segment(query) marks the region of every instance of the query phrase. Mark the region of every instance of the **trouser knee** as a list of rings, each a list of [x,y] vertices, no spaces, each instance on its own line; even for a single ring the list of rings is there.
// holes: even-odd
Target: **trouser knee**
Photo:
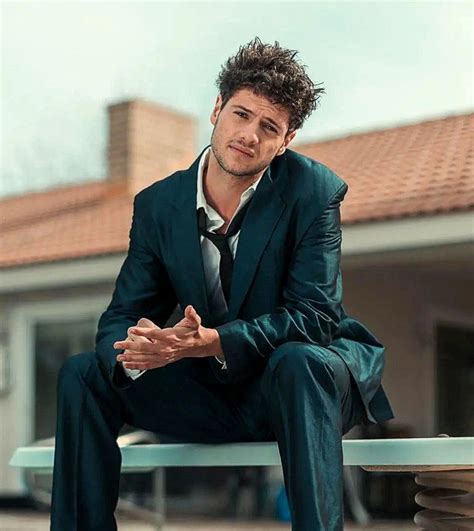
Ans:
[[[58,382],[66,385],[72,381],[70,380],[75,380],[79,378],[85,378],[93,363],[96,361],[95,352],[82,352],[79,354],[75,354],[65,359],[59,371],[58,378]]]
[[[286,342],[273,351],[270,357],[267,368],[270,372],[273,379],[280,385],[287,387],[295,384],[299,387],[303,386],[305,382],[316,383],[329,393],[344,393],[350,382],[347,370],[340,364],[344,364],[337,354],[322,346],[301,342]]]
[[[76,389],[78,384],[80,385],[84,383],[89,372],[97,362],[95,352],[84,352],[68,357],[63,363],[58,374],[57,385],[57,393],[72,392]]]
[[[62,423],[65,416],[81,412],[88,411],[89,418],[98,413],[103,414],[110,420],[114,427],[123,423],[122,418],[125,414],[124,405],[118,393],[112,388],[95,352],[84,352],[67,358],[61,367],[58,375],[57,386],[58,422]]]

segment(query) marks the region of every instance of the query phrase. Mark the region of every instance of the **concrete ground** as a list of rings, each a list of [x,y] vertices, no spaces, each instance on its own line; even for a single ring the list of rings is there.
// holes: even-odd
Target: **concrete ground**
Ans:
[[[164,526],[163,531],[290,531],[290,525],[267,520],[253,521],[206,520],[194,518],[186,520],[169,519]],[[28,511],[1,511],[0,516],[0,531],[49,531],[49,519],[48,514]],[[347,522],[344,530],[357,530],[412,531],[418,529],[411,521],[383,521],[377,520],[366,526],[358,526]],[[119,531],[156,531],[152,525],[138,522],[124,517],[118,517]]]

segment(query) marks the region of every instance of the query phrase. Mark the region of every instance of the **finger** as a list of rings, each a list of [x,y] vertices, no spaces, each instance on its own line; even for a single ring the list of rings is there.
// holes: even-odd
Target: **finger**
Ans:
[[[132,341],[143,342],[152,342],[152,340],[144,336],[139,336],[128,331],[128,334],[127,339]]]
[[[184,318],[173,326],[173,328],[180,328],[178,327],[184,328],[188,328],[194,331],[198,328],[194,320],[192,320],[185,316]]]
[[[154,355],[158,355],[161,353],[165,353],[167,354],[176,351],[177,347],[176,345],[169,342],[160,342],[156,341],[152,342],[146,341],[136,341],[124,340],[115,342],[113,346],[116,349],[129,350],[132,352],[139,352]]]
[[[138,343],[143,343],[143,342],[147,343],[154,342],[146,337],[136,336],[132,334],[131,333],[127,339]]]
[[[138,350],[139,346],[136,350],[126,349],[122,352],[116,355],[116,359],[119,361],[127,361],[134,360],[136,356],[146,357],[148,361],[153,358],[158,359],[161,357],[168,357],[175,354],[176,350],[169,349],[152,352],[142,351],[144,350]]]
[[[153,332],[159,329],[154,329],[147,327],[143,327],[139,328],[135,327],[130,327],[128,330],[128,335],[131,336],[136,337],[134,338],[139,339],[142,341],[146,341],[153,342],[155,338],[154,339]]]
[[[119,349],[128,350],[135,352],[138,351],[148,353],[156,353],[157,345],[148,341],[140,341],[140,342],[128,340],[118,341],[113,344],[113,348],[119,350]],[[165,348],[170,348],[168,347],[162,347]]]
[[[176,336],[175,331],[171,328],[162,329],[158,328],[148,328],[138,327],[131,327],[128,331],[138,336],[143,336],[148,338],[152,340],[165,341],[172,341],[177,339]]]
[[[123,362],[129,360],[133,361],[135,355],[147,355],[149,360],[152,356],[150,353],[145,353],[138,351],[132,351],[128,349],[126,349],[121,353],[116,356],[117,361]]]
[[[134,352],[128,352],[117,356],[117,361],[124,363],[147,362],[157,362],[159,363],[163,361],[167,362],[172,361],[176,359],[176,353],[163,353],[151,355],[146,353]]]
[[[131,351],[127,349],[123,352],[117,355],[116,358],[117,362],[121,362],[123,366],[127,366],[128,363],[160,363],[164,362],[168,363],[170,360],[174,360],[176,357],[175,353],[165,353],[153,354],[137,351]]]
[[[197,327],[199,327],[201,323],[201,319],[192,305],[188,305],[185,310],[185,316],[193,322],[196,326]]]
[[[146,370],[158,368],[163,367],[169,363],[170,362],[159,362],[153,361],[155,362],[136,362],[124,364],[124,368],[131,369]]]
[[[152,321],[146,318],[143,317],[139,319],[137,323],[137,326],[141,327],[150,328],[156,328],[160,329],[161,328]]]

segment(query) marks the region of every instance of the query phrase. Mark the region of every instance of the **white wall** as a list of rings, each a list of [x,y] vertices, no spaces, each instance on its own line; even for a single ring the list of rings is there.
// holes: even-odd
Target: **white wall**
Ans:
[[[8,466],[8,462],[17,446],[31,443],[33,438],[35,384],[34,379],[34,351],[32,325],[36,320],[79,319],[90,316],[100,315],[108,303],[112,288],[109,284],[83,288],[52,290],[5,297],[0,301],[0,317],[6,324],[8,332],[8,350],[10,366],[10,390],[0,395],[0,496],[19,494],[24,489],[21,471]]]
[[[469,286],[469,276],[467,268],[446,264],[442,267],[423,267],[412,265],[372,266],[343,269],[344,305],[347,313],[363,322],[386,347],[386,360],[383,384],[396,416],[389,422],[411,425],[414,437],[430,437],[438,434],[434,419],[435,395],[434,364],[435,360],[434,325],[438,319],[474,326],[474,314]]]

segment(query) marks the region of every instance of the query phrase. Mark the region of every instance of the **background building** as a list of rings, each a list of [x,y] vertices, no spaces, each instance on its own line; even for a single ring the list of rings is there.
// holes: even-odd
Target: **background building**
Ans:
[[[428,437],[443,432],[455,437],[474,434],[474,355],[474,323],[472,277],[474,266],[474,192],[472,138],[474,113],[450,116],[290,147],[329,166],[350,185],[342,206],[344,305],[348,313],[365,323],[386,346],[384,385],[396,417],[385,425],[389,436]],[[64,186],[0,199],[0,426],[0,496],[21,496],[25,488],[21,472],[6,465],[15,448],[54,434],[56,377],[63,360],[69,355],[93,349],[98,318],[109,302],[117,275],[126,254],[134,194],[151,183],[191,164],[197,155],[195,119],[146,100],[129,100],[108,106],[107,178],[103,181]],[[347,436],[361,435],[355,427]]]

